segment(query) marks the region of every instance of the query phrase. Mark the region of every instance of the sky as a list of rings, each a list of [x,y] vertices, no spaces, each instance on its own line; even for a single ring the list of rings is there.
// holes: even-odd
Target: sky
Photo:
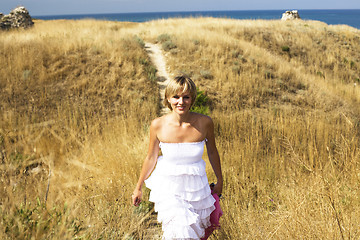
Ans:
[[[19,5],[24,6],[29,10],[30,15],[36,16],[51,15],[80,14],[109,13],[147,12],[189,11],[228,10],[291,10],[295,9],[299,10],[304,9],[360,9],[360,0],[249,0],[178,0],[174,1],[170,0],[0,0],[0,12],[7,14],[13,9]]]

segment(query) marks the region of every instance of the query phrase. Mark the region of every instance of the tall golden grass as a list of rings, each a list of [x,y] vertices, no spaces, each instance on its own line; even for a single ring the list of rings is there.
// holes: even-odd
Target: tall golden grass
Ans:
[[[154,69],[144,49],[143,41],[157,42],[163,46],[171,72],[189,74],[209,98],[210,114],[216,125],[217,143],[221,157],[225,179],[222,228],[210,239],[358,239],[360,235],[359,167],[360,161],[359,140],[360,134],[359,107],[360,31],[347,26],[331,26],[315,21],[295,21],[291,22],[238,20],[205,18],[159,20],[143,23],[120,23],[90,20],[74,21],[38,21],[31,30],[0,32],[1,139],[0,238],[5,239],[39,239],[43,238],[60,239],[160,239],[162,229],[155,222],[150,203],[146,201],[137,209],[130,206],[130,199],[147,147],[147,132],[150,121],[160,113],[158,90],[154,78]],[[215,180],[208,163],[209,181]]]

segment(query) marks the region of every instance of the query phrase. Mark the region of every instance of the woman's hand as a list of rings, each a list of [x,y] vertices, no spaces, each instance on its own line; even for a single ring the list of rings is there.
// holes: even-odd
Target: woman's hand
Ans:
[[[135,189],[132,195],[132,202],[134,206],[139,206],[140,202],[141,202],[142,192],[141,190]]]
[[[212,183],[210,186],[211,190],[212,190],[212,194],[216,194],[215,193],[220,197],[222,194],[222,192],[223,184],[218,182],[217,184]]]

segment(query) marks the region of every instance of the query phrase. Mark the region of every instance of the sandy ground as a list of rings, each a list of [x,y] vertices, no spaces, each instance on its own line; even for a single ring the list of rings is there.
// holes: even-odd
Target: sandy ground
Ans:
[[[167,113],[171,111],[163,105],[164,95],[165,89],[169,79],[171,77],[167,69],[169,68],[166,65],[166,60],[161,48],[162,47],[158,44],[147,43],[149,42],[145,43],[145,48],[149,55],[151,60],[155,66],[157,70],[157,81],[160,91],[160,100],[162,108],[161,111],[161,115],[162,115]]]

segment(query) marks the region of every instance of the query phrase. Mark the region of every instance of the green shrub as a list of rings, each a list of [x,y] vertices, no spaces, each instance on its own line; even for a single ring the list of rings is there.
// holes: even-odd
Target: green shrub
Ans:
[[[196,39],[194,39],[193,42],[194,45],[199,45],[200,43],[200,41]]]
[[[147,75],[149,80],[152,81],[156,81],[157,79],[156,74],[157,70],[155,66],[153,65],[149,59],[145,58],[139,58],[139,63],[143,65],[144,67],[144,69]]]
[[[26,69],[26,70],[23,71],[23,80],[27,80],[31,75],[31,70]]]
[[[203,78],[208,79],[212,79],[213,77],[210,71],[206,70],[200,70],[200,74]]]
[[[141,47],[145,47],[145,43],[144,43],[143,39],[142,39],[136,35],[135,34],[134,39]]]
[[[196,112],[201,114],[208,115],[209,113],[209,100],[208,96],[203,92],[205,91],[199,91],[201,90],[197,89],[197,96],[194,104],[191,109],[192,112]]]
[[[139,214],[146,214],[151,211],[154,207],[154,203],[153,203],[149,201],[142,201],[138,207],[133,207],[134,211],[134,213]]]
[[[160,35],[159,35],[157,39],[159,43],[160,42],[163,43],[167,41],[171,41],[171,39],[170,35],[166,34],[162,34]]]
[[[177,47],[171,40],[169,40],[162,43],[162,48],[166,51],[168,51]]]
[[[238,50],[234,50],[231,52],[231,56],[234,58],[236,58],[240,55],[241,55],[239,51]]]
[[[316,74],[321,77],[324,78],[325,78],[325,75],[320,71],[319,70]]]
[[[165,51],[169,51],[173,49],[177,48],[176,44],[172,41],[171,36],[167,34],[162,34],[158,36],[157,41],[161,43],[162,43],[162,47]]]
[[[285,45],[286,46],[283,46],[281,47],[282,51],[287,52],[291,51],[290,50],[290,47]]]
[[[232,67],[232,72],[237,73],[235,74],[240,74],[241,72],[241,67],[239,65],[235,65],[233,66]]]
[[[352,70],[355,66],[355,62],[351,60],[350,63],[350,67]]]

